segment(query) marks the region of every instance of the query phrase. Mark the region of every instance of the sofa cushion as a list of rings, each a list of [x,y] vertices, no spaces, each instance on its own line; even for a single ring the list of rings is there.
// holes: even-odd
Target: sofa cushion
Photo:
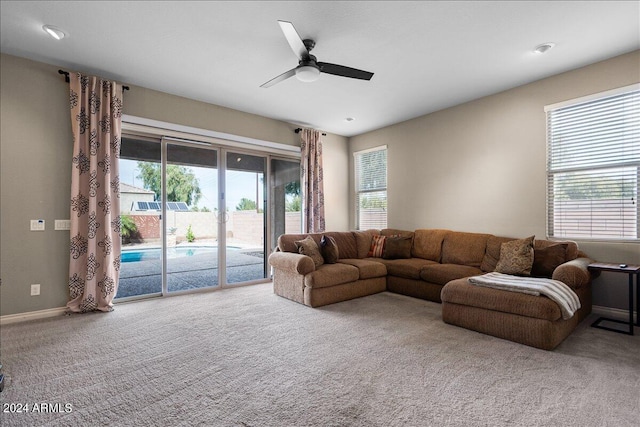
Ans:
[[[547,320],[552,322],[563,319],[558,304],[546,296],[535,296],[522,293],[501,290],[473,285],[466,278],[451,281],[444,286],[441,292],[441,301],[456,304],[518,315],[522,316]]]
[[[412,237],[407,236],[405,237],[387,237],[386,240],[382,257],[385,259],[406,259],[411,258],[412,241]]]
[[[530,235],[530,237],[506,242],[501,245],[500,258],[494,271],[505,274],[526,276],[530,275],[534,259],[534,253],[533,244],[535,237]]]
[[[322,234],[327,236],[332,237],[335,241],[339,250],[339,256],[343,258],[357,258],[358,253],[357,244],[354,234],[351,232],[326,232]],[[321,238],[321,234],[319,239]]]
[[[285,252],[291,252],[298,253],[298,249],[294,242],[302,240],[307,236],[311,236],[316,243],[320,246],[321,239],[323,235],[333,237],[339,249],[340,255],[345,258],[356,258],[358,254],[358,248],[355,235],[351,232],[327,232],[325,233],[297,234],[284,234],[278,237],[278,250]]]
[[[473,266],[479,268],[484,257],[488,239],[492,236],[487,234],[460,232],[450,232],[445,235],[442,245],[442,252],[441,263],[446,264],[455,264]]]
[[[481,269],[485,272],[490,272],[495,271],[496,266],[500,256],[500,248],[502,243],[510,241],[517,240],[516,238],[506,237],[490,236],[487,242],[486,252],[481,265]],[[578,258],[578,247],[576,243],[572,241],[562,241],[542,240],[536,239],[534,242],[534,249],[538,250],[558,244],[565,244],[567,245],[565,257],[565,262]]]
[[[494,272],[500,257],[500,249],[502,244],[509,241],[516,240],[515,238],[507,237],[490,236],[487,241],[486,251],[484,256],[480,267],[482,271],[487,272]]]
[[[409,237],[413,240],[415,232],[411,231],[398,229],[392,229],[389,228],[385,229],[381,229],[380,234],[385,236],[388,237]]]
[[[295,244],[298,249],[298,253],[308,256],[312,259],[316,267],[316,268],[325,263],[317,243],[313,239],[311,236],[308,236],[303,239],[295,242]]]
[[[568,244],[564,243],[559,243],[542,248],[536,249],[534,247],[534,259],[531,272],[531,276],[536,277],[551,277],[556,267],[565,262],[566,256],[566,251]]]
[[[367,255],[368,257],[381,258],[383,254],[386,240],[386,236],[378,235],[372,236],[371,245],[369,251]]]
[[[412,250],[412,257],[421,258],[437,262],[439,262],[441,258],[442,248],[442,243],[446,234],[450,233],[450,230],[434,229],[417,229],[414,234],[414,238]]]
[[[355,266],[359,271],[359,279],[368,279],[372,278],[385,277],[387,274],[387,270],[385,265],[380,262],[362,259],[341,259],[337,262]]]
[[[330,264],[336,263],[339,258],[339,249],[335,240],[332,236],[323,235],[321,239],[320,244],[321,253],[324,259],[325,263]]]
[[[476,267],[453,264],[431,264],[423,267],[420,273],[420,278],[425,281],[437,284],[444,285],[452,280],[483,274],[482,270]]]
[[[356,241],[356,248],[357,252],[355,257],[347,257],[343,255],[343,258],[357,258],[361,259],[367,257],[371,246],[372,236],[380,234],[378,230],[366,230],[362,231],[353,231],[352,233]]]
[[[282,252],[287,252],[298,253],[298,249],[295,242],[302,240],[310,234],[283,234],[278,237],[278,249]]]
[[[390,275],[412,279],[420,279],[420,273],[423,267],[435,263],[434,261],[427,260],[419,258],[401,259],[390,260],[374,258],[370,258],[384,264],[387,269],[387,274]]]
[[[341,263],[337,263],[335,264],[323,264],[314,271],[304,276],[304,285],[310,288],[322,288],[344,284],[358,280],[359,276],[359,270],[354,266]]]
[[[540,249],[557,244],[567,244],[566,254],[565,261],[570,261],[576,259],[579,255],[579,251],[577,243],[573,241],[566,241],[544,240],[540,240],[536,239],[534,242],[534,249]]]

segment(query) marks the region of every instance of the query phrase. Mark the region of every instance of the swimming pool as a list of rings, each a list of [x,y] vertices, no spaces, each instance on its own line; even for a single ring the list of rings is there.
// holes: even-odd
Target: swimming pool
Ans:
[[[161,255],[161,248],[147,248],[145,249],[139,248],[127,250],[127,249],[122,250],[121,257],[121,263],[145,261],[149,260],[160,259]],[[173,247],[167,248],[167,259],[173,258],[188,257],[196,255],[211,253],[217,253],[217,247],[209,246],[192,246],[188,247]],[[236,250],[240,248],[234,247],[227,246],[227,250]]]

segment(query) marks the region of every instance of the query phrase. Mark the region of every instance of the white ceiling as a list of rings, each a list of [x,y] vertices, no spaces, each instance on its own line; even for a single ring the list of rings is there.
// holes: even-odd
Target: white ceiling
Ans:
[[[52,64],[68,70],[86,72],[161,91],[347,136],[356,135],[625,53],[640,49],[640,1],[589,1],[459,1],[421,2],[385,1],[194,2],[184,1],[90,1],[80,2],[50,1],[1,1],[0,6],[0,44],[1,52]],[[323,74],[317,82],[303,84],[294,77],[267,89],[258,86],[298,64],[276,20],[291,21],[302,38],[312,38],[317,42],[313,53],[319,60],[374,72],[371,82]],[[62,41],[55,41],[42,31],[43,24],[53,24],[68,33]],[[532,48],[544,42],[556,42],[556,47],[544,55],[533,55]]]

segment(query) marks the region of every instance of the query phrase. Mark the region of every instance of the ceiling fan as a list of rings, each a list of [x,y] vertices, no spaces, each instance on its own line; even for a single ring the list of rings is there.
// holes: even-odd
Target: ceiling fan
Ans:
[[[278,22],[289,44],[299,60],[298,66],[264,83],[260,87],[267,88],[295,75],[300,81],[307,82],[316,81],[321,73],[325,73],[339,76],[365,80],[371,80],[373,73],[340,65],[322,62],[318,62],[315,56],[310,54],[315,45],[315,40],[307,39],[302,40],[291,22],[283,21]]]

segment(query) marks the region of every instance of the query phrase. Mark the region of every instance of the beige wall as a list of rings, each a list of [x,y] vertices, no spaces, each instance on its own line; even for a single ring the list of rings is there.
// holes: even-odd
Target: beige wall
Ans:
[[[407,229],[424,228],[444,228],[463,231],[484,232],[505,236],[524,237],[532,234],[544,239],[546,227],[546,146],[544,105],[551,104],[640,82],[640,52],[636,51],[616,58],[542,80],[494,95],[351,138],[350,152],[387,144],[388,148],[388,227]],[[579,242],[580,247],[596,260],[640,264],[640,244]],[[603,275],[594,286],[594,304],[611,307],[627,308],[627,276]],[[355,227],[355,211],[350,209],[350,226]],[[350,200],[355,198],[351,189]]]
[[[348,204],[349,194],[349,188],[345,185],[349,180],[349,155],[347,146],[343,149],[343,138],[332,134],[322,137],[323,145],[323,169],[325,204],[325,212],[326,230],[345,231],[350,230],[349,225],[349,208]]]
[[[63,307],[67,303],[68,232],[53,230],[54,219],[69,219],[69,199],[72,141],[68,103],[68,85],[57,71],[59,67],[3,54],[0,58],[0,269],[0,316]],[[124,114],[285,144],[299,145],[299,135],[294,133],[295,125],[139,87],[133,86],[124,94]],[[346,138],[330,134],[325,137],[324,153],[328,160],[325,165],[325,190],[331,196],[326,199],[327,228],[344,231],[348,226],[347,190],[344,185],[348,175],[348,151]],[[46,232],[29,232],[29,219],[46,219]],[[30,284],[41,283],[41,296],[30,297]]]
[[[385,144],[389,146],[389,226],[406,229],[440,227],[513,236],[545,235],[545,160],[544,105],[640,82],[640,52],[629,54],[373,132],[351,138],[347,150],[347,138],[329,134],[324,139],[325,195],[327,230],[347,230],[354,226],[351,162],[353,151]],[[69,203],[71,137],[68,112],[68,86],[57,72],[58,67],[2,54],[0,58],[0,256],[0,316],[65,306],[67,300],[68,232],[53,230],[53,219],[69,219]],[[133,86],[125,93],[124,113],[131,115],[292,145],[298,145],[298,135],[293,133],[295,125]],[[638,244],[608,244],[580,242],[581,248],[598,260],[640,264],[640,250]],[[595,303],[604,306],[626,308],[626,278],[605,274],[594,286]],[[29,232],[29,219],[46,219],[46,232]],[[41,297],[29,297],[31,283],[41,283]]]

